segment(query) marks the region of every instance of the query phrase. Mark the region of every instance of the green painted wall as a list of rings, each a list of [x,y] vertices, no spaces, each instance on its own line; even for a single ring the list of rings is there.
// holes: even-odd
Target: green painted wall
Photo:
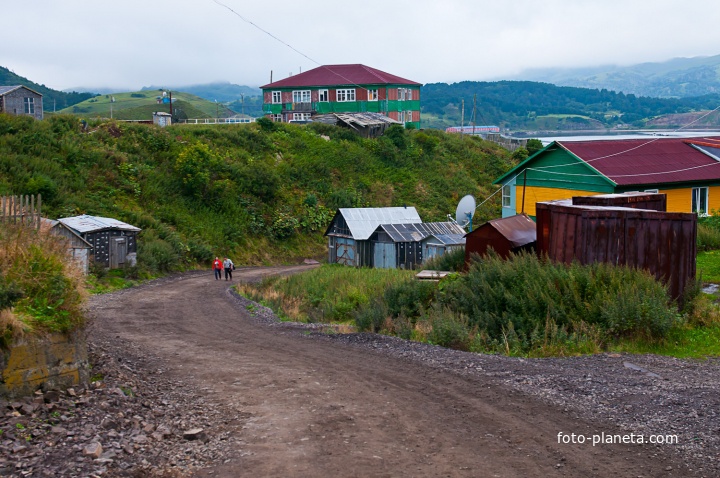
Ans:
[[[559,147],[553,147],[540,155],[528,164],[526,184],[530,186],[578,190],[584,190],[602,193],[615,193],[615,187],[603,176],[583,162]],[[520,173],[516,180],[516,185],[522,185],[524,180],[523,170],[521,167],[515,174]],[[549,168],[542,170],[536,169]]]

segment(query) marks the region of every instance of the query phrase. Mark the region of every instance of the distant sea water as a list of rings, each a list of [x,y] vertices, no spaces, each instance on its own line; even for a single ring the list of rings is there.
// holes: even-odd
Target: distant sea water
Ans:
[[[578,134],[567,133],[559,135],[550,135],[546,132],[540,132],[536,135],[526,133],[516,135],[512,135],[513,137],[534,138],[540,139],[544,146],[554,141],[581,141],[604,140],[648,139],[665,137],[674,138],[690,138],[714,136],[715,137],[720,137],[720,130],[690,131],[662,131],[658,130],[648,131],[647,130],[641,131],[637,130],[635,131],[613,131],[592,133],[588,132],[576,133]]]

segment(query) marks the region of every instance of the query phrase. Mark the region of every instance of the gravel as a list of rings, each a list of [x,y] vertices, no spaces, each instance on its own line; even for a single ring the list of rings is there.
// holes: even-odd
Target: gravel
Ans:
[[[161,361],[150,352],[117,337],[107,337],[91,326],[87,329],[92,383],[64,391],[44,391],[22,400],[0,401],[0,476],[7,477],[187,476],[197,469],[230,460],[229,417],[242,417],[243,411],[213,400],[212,391],[194,388],[191,384],[166,378]],[[460,375],[483,375],[563,409],[568,414],[597,424],[596,434],[618,427],[636,435],[677,435],[678,445],[672,445],[688,464],[705,476],[720,476],[720,360],[695,361],[648,355],[603,354],[573,358],[529,359],[474,354],[373,334],[336,334],[326,325],[280,323],[271,310],[228,292],[231,297],[259,323],[288,332],[296,331],[305,339],[338,341],[353,347],[361,347],[404,360],[418,361]],[[140,287],[155,287],[173,281],[166,278]],[[95,296],[90,304],[103,303],[103,296]]]

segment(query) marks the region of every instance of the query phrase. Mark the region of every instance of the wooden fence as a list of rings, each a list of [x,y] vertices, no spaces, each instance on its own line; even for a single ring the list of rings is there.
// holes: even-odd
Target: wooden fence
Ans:
[[[15,196],[4,196],[0,197],[0,223],[7,222],[29,224],[39,228],[41,223],[41,195],[36,195]]]

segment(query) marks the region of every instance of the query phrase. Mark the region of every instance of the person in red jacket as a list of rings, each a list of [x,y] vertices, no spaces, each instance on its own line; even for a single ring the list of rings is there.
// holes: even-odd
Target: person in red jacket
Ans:
[[[221,262],[217,256],[213,262],[212,267],[215,277],[216,280],[220,280],[222,272],[223,268],[223,265],[222,260]]]

